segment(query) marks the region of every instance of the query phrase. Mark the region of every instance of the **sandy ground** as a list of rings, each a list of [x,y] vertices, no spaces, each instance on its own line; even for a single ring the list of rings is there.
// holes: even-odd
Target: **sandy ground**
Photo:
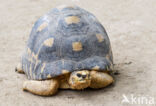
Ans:
[[[155,105],[156,103],[156,0],[89,0],[25,0],[3,0],[0,4],[0,73],[0,106],[62,106],[66,105],[71,106],[114,106],[132,106],[131,104],[125,103],[121,103],[124,94],[129,97],[132,93],[135,96],[147,96],[155,98]],[[20,54],[24,48],[33,24],[37,19],[48,11],[52,8],[63,3],[68,4],[76,4],[85,9],[95,14],[96,16],[105,27],[107,31],[111,41],[114,56],[115,68],[120,74],[115,76],[116,78],[116,84],[107,88],[98,90],[73,91],[71,90],[60,90],[56,96],[48,97],[42,97],[30,94],[22,91],[22,82],[27,78],[23,75],[15,73],[14,69],[19,60]],[[133,106],[140,106],[138,104],[134,104]]]

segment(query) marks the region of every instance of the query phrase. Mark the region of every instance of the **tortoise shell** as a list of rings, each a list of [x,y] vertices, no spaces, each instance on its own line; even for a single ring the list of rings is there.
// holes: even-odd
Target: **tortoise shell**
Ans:
[[[28,77],[28,79],[41,80],[49,79],[57,76],[72,72],[78,70],[88,70],[107,71],[111,71],[113,66],[113,58],[111,48],[110,41],[104,28],[96,18],[94,15],[79,7],[75,6],[69,6],[65,7],[61,7],[55,8],[37,20],[32,29],[31,33],[27,42],[27,45],[24,53],[22,56],[22,68]]]

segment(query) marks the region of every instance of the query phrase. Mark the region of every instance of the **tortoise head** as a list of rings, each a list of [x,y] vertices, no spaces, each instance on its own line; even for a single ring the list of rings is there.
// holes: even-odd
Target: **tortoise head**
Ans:
[[[83,70],[81,71],[76,71],[72,72],[70,76],[69,81],[70,86],[74,89],[82,89],[87,88],[90,84],[91,83],[90,72],[87,70]]]

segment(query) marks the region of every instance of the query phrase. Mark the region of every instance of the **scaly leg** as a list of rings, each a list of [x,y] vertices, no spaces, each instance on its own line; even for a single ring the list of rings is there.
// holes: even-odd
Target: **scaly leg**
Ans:
[[[25,81],[23,85],[23,90],[25,90],[37,95],[46,96],[54,95],[56,93],[59,86],[59,84],[58,80],[54,79],[50,79],[50,80],[39,81],[31,80]]]
[[[114,82],[114,81],[112,77],[112,75],[111,77],[108,73],[95,71],[91,71],[90,73],[91,77],[91,83],[90,87],[93,88],[102,88],[107,86]]]

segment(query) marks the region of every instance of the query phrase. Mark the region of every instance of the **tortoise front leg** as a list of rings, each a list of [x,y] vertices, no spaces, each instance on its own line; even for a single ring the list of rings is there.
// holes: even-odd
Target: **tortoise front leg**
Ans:
[[[90,73],[91,77],[91,83],[90,88],[102,88],[107,86],[114,82],[113,77],[108,74],[109,73],[95,71],[91,71]]]
[[[39,81],[31,80],[25,81],[23,85],[23,90],[25,90],[37,95],[46,96],[54,95],[56,93],[59,86],[59,84],[58,80],[54,79],[50,79],[50,80]]]

